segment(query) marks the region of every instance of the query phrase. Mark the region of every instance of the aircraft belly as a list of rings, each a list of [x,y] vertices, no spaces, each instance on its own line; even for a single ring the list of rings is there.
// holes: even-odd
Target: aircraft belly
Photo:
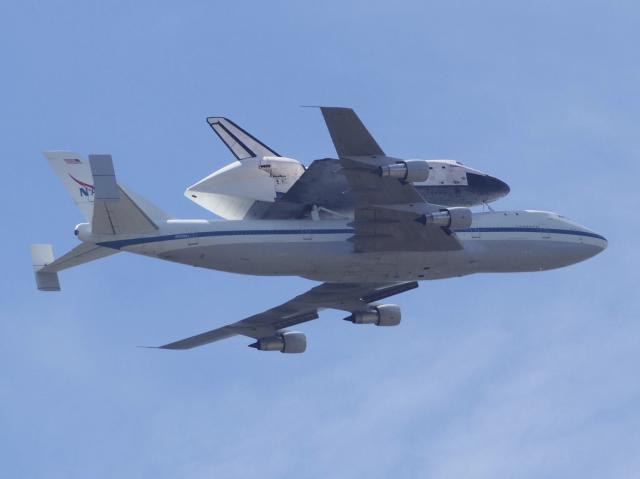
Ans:
[[[528,272],[554,269],[570,265],[584,260],[594,255],[599,250],[598,246],[589,244],[580,240],[560,237],[543,239],[534,234],[527,237],[498,239],[500,238],[489,239],[485,238],[463,241],[463,245],[475,265],[476,272]]]
[[[216,244],[193,244],[189,246],[185,241],[179,244],[165,245],[160,252],[146,248],[130,248],[128,251],[154,256],[170,261],[205,268],[250,275],[281,275],[300,276],[319,281],[346,282],[387,282],[439,278],[470,274],[462,259],[465,255],[463,251],[426,253],[422,252],[394,252],[354,253],[352,243],[343,240],[337,241],[303,241],[286,242],[255,242]]]
[[[316,267],[316,259],[309,255],[309,247],[303,244],[299,245],[294,243],[278,243],[248,244],[228,244],[201,246],[172,250],[169,254],[161,255],[162,258],[199,267],[243,274],[258,275],[297,275],[313,272]]]
[[[462,231],[459,235],[464,249],[453,251],[411,251],[355,253],[346,235],[338,235],[334,238],[289,238],[284,241],[266,237],[260,239],[247,237],[244,242],[215,239],[190,238],[125,247],[127,251],[198,267],[251,275],[300,276],[319,281],[340,282],[388,282],[437,279],[460,276],[481,272],[518,272],[537,271],[557,268],[578,262],[594,255],[602,248],[586,239],[563,235],[544,236],[539,232],[480,233]]]

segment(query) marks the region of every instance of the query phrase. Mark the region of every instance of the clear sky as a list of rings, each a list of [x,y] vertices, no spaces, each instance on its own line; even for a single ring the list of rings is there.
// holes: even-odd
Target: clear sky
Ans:
[[[24,1],[0,3],[0,132],[3,148],[0,313],[0,476],[17,478],[210,477],[323,478],[382,477],[479,478],[640,478],[640,307],[638,274],[640,115],[640,6],[634,1],[395,1],[262,2]],[[587,262],[553,272],[507,275],[483,275],[426,283],[396,299],[405,313],[400,328],[356,327],[332,312],[300,328],[308,334],[309,348],[303,356],[255,352],[242,337],[188,352],[137,349],[197,333],[272,307],[314,284],[299,278],[259,278],[208,271],[123,254],[61,273],[62,293],[36,292],[28,250],[30,242],[52,242],[59,255],[76,245],[72,227],[83,220],[40,153],[49,148],[113,154],[119,179],[178,217],[211,217],[182,196],[185,187],[233,160],[205,123],[206,115],[228,116],[278,151],[306,162],[335,154],[318,111],[298,108],[303,104],[353,106],[385,150],[397,157],[457,159],[508,181],[512,193],[495,208],[557,210],[609,238],[609,250]]]

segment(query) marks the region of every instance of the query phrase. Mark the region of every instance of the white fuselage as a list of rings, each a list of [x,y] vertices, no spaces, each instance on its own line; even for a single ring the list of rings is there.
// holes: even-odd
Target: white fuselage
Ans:
[[[407,251],[356,253],[349,238],[354,234],[348,220],[265,220],[243,221],[168,220],[155,233],[135,236],[92,236],[90,224],[79,225],[76,232],[81,240],[120,250],[210,269],[253,275],[293,275],[320,281],[341,282],[389,282],[446,278],[481,272],[520,272],[553,269],[582,261],[602,251],[608,245],[605,238],[554,213],[531,211],[474,213],[471,228],[455,231],[464,248],[454,251]]]

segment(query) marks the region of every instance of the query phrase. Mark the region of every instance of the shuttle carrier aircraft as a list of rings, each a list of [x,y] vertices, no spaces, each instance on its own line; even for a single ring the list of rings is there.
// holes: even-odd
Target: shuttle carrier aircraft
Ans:
[[[32,259],[38,290],[59,291],[58,271],[122,252],[139,254],[199,267],[250,275],[299,276],[323,283],[274,308],[203,333],[158,347],[164,349],[189,349],[237,335],[253,338],[249,346],[261,351],[305,352],[306,335],[290,328],[315,319],[323,308],[346,311],[349,323],[394,326],[401,322],[400,307],[380,301],[419,286],[417,282],[487,272],[532,272],[564,267],[587,259],[607,248],[606,238],[556,213],[526,210],[473,213],[466,207],[495,199],[510,191],[502,181],[460,164],[438,160],[403,160],[386,155],[351,108],[320,107],[339,158],[315,161],[307,170],[294,160],[281,157],[232,122],[223,118],[209,118],[209,123],[239,160],[187,189],[186,196],[228,220],[189,220],[173,218],[117,182],[110,155],[89,155],[88,161],[74,152],[48,152],[44,154],[88,221],[77,226],[74,233],[82,244],[56,259],[50,244],[32,245]],[[328,198],[321,189],[333,183],[344,185]],[[437,169],[447,165],[448,176]],[[445,200],[434,205],[432,197]],[[314,163],[323,165],[314,172]]]

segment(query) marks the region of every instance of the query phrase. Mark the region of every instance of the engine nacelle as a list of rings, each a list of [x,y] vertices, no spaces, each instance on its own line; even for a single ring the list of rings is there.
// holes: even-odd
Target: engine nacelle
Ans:
[[[376,305],[372,310],[366,311],[357,311],[345,319],[355,324],[374,324],[378,326],[395,326],[399,324],[401,320],[401,310],[399,306],[391,304]]]
[[[452,207],[454,208],[443,209],[437,212],[423,215],[416,220],[424,225],[430,224],[452,229],[465,229],[470,227],[472,223],[472,214],[470,209],[462,207]]]
[[[298,332],[284,332],[275,336],[259,339],[254,343],[248,346],[263,351],[278,351],[284,353],[303,353],[306,349],[306,337],[304,333]]]
[[[429,163],[425,160],[404,160],[396,163],[379,167],[378,174],[383,177],[389,177],[396,178],[404,182],[425,182],[429,176]]]

